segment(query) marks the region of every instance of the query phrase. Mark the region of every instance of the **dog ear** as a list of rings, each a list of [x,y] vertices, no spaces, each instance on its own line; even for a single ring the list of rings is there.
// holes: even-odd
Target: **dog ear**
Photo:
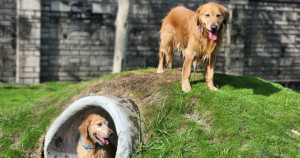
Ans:
[[[90,120],[89,119],[85,119],[81,124],[78,129],[79,129],[79,131],[83,136],[87,138],[88,136],[88,127],[90,124]]]
[[[223,24],[226,25],[228,21],[229,15],[228,11],[227,10],[224,14],[224,19]]]
[[[229,15],[228,10],[227,12],[227,8],[223,7],[225,6],[219,5],[220,11],[221,9],[222,14],[224,17],[224,19],[223,24],[226,25],[228,21]]]
[[[198,27],[200,26],[200,20],[198,14],[196,17],[195,15],[195,20]]]
[[[201,11],[201,9],[204,7],[201,6],[197,8],[199,9],[195,10],[197,11],[195,12],[199,15]]]

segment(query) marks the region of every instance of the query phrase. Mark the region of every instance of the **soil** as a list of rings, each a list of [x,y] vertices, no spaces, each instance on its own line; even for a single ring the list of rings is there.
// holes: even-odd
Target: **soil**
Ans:
[[[156,69],[146,73],[138,72],[129,72],[125,74],[115,76],[109,79],[98,80],[100,81],[91,85],[84,90],[78,95],[73,97],[69,102],[74,102],[79,99],[91,95],[99,95],[112,96],[130,99],[134,101],[138,106],[141,113],[145,107],[143,105],[155,104],[163,98],[161,90],[159,87],[159,85],[169,87],[175,82],[180,81],[181,77],[181,69],[175,69],[171,71],[166,71],[161,74],[156,73]]]

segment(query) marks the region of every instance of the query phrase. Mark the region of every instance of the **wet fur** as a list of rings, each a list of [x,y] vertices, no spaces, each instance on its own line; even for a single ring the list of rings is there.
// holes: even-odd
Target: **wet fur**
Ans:
[[[113,131],[111,129],[107,127],[107,123],[106,119],[96,114],[91,114],[85,119],[79,127],[79,130],[82,135],[81,142],[86,146],[91,146],[94,148],[92,149],[84,149],[78,141],[77,149],[78,157],[81,158],[114,158],[116,150],[114,146],[110,143],[109,144],[109,145],[104,146],[99,149],[95,149],[96,144],[95,139],[94,139],[92,134],[93,132],[97,132],[101,134],[101,136],[109,137],[109,133]],[[103,123],[103,127],[99,127],[98,125],[99,121]]]
[[[189,80],[191,71],[191,66],[193,62],[198,64],[202,64],[205,68],[205,72],[206,82],[207,86],[212,90],[217,90],[213,83],[213,78],[215,61],[216,55],[221,46],[223,37],[224,28],[223,24],[226,24],[227,18],[228,17],[226,8],[216,3],[210,2],[199,7],[196,12],[195,12],[184,7],[177,7],[172,9],[167,16],[163,20],[162,26],[160,32],[160,40],[161,38],[159,53],[159,63],[157,73],[163,73],[163,63],[165,58],[167,68],[171,68],[174,56],[175,50],[183,54],[185,58],[182,71],[182,90],[187,92],[191,89]],[[216,33],[218,36],[217,40],[214,41],[209,39],[209,33],[211,25],[217,25],[218,29]],[[205,17],[205,14],[209,14],[212,16],[209,18]],[[217,14],[221,15],[217,19]],[[198,32],[200,28],[201,32]]]

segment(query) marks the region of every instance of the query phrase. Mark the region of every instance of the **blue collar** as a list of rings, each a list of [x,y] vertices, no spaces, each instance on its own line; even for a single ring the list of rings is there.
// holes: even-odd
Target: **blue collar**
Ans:
[[[81,141],[82,135],[80,132],[79,141],[80,145],[85,149],[93,149],[93,147],[91,146],[87,146],[83,145]],[[101,145],[97,143],[95,148],[96,150],[101,148]]]

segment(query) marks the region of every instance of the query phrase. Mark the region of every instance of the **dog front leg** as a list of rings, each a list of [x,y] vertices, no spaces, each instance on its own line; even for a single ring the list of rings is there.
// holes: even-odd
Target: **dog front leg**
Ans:
[[[187,92],[191,90],[190,81],[191,68],[193,60],[193,56],[192,52],[191,52],[188,50],[185,51],[186,55],[185,53],[185,58],[182,70],[182,90],[185,92]]]
[[[209,88],[209,89],[214,90],[218,90],[214,85],[213,81],[214,71],[215,62],[216,56],[214,55],[212,55],[211,58],[210,58],[206,68],[205,75],[206,79],[206,83]]]
[[[158,63],[157,73],[163,73],[164,72],[163,67],[164,56],[165,56],[164,52],[160,47],[159,54],[159,65]]]

